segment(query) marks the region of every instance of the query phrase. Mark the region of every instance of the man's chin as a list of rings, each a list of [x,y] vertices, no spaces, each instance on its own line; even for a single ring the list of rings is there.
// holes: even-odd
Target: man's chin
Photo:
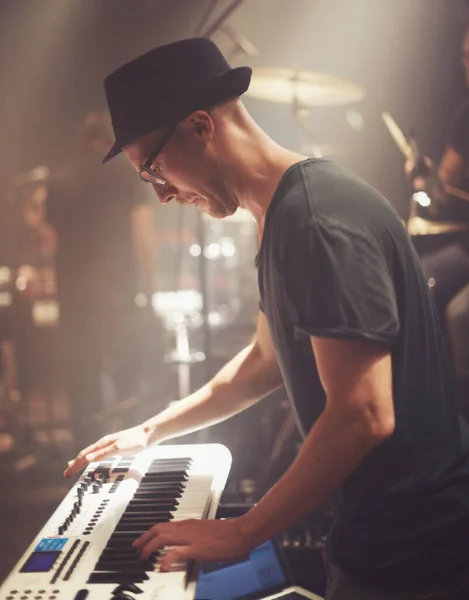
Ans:
[[[233,215],[236,211],[238,207],[236,206],[227,206],[223,204],[217,202],[216,204],[211,202],[198,202],[197,207],[213,218],[218,219],[222,219]]]

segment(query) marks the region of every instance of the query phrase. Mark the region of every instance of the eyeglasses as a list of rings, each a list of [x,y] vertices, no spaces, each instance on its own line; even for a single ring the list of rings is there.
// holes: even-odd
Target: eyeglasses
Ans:
[[[139,174],[141,179],[146,182],[163,187],[166,187],[168,184],[167,180],[161,175],[161,169],[153,164],[156,158],[162,150],[176,129],[177,123],[174,123],[163,137],[155,149],[139,169]]]

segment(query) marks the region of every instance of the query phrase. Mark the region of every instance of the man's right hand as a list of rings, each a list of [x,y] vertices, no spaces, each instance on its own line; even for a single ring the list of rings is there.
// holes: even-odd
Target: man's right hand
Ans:
[[[142,424],[134,427],[105,436],[93,444],[84,449],[78,454],[76,458],[70,461],[64,473],[64,477],[71,477],[76,474],[89,463],[102,460],[113,455],[132,455],[146,448],[149,442],[149,435]]]

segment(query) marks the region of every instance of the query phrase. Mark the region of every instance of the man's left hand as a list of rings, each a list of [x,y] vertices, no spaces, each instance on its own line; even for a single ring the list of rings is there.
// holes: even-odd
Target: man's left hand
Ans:
[[[171,547],[161,563],[161,571],[168,571],[172,564],[190,559],[207,562],[214,561],[236,560],[247,556],[255,545],[244,530],[241,518],[229,520],[200,520],[194,519],[158,524],[145,533],[133,543],[134,548],[139,552],[142,560],[146,559],[153,553],[165,547]]]

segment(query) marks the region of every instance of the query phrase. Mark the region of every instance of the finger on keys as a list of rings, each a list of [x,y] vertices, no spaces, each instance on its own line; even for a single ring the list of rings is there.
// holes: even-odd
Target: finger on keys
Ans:
[[[174,535],[164,534],[158,534],[143,547],[140,552],[140,560],[144,561],[148,559],[151,555],[165,547],[174,546],[178,546],[180,545],[185,546],[186,544],[182,538],[179,538],[173,534]]]
[[[115,444],[114,444],[98,451],[87,454],[86,457],[87,462],[95,462],[103,459],[109,456],[109,455],[113,455],[117,453],[117,448]]]
[[[69,461],[67,467],[64,472],[64,477],[70,477],[76,474],[91,461],[90,458],[97,450],[100,450],[108,445],[110,441],[104,439],[97,442],[87,447],[80,452],[74,460]]]
[[[155,525],[143,534],[132,543],[132,546],[139,551],[144,548],[146,544],[156,536],[160,531],[160,525]]]
[[[86,459],[86,455],[82,453],[79,453],[76,458],[72,460],[67,463],[67,467],[64,472],[64,477],[71,477],[76,474],[85,467],[88,462]]]
[[[196,555],[192,546],[184,546],[175,548],[169,551],[162,561],[160,567],[160,572],[169,572],[173,564],[182,562],[188,560],[192,558],[196,558]]]

